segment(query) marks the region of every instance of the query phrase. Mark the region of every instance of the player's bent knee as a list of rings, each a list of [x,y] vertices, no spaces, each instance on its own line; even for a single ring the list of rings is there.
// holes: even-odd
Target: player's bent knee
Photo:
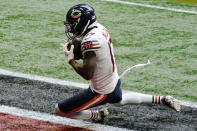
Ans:
[[[60,111],[57,103],[55,106],[55,111],[53,112],[57,115],[59,115],[59,111]]]
[[[61,111],[58,106],[58,104],[56,104],[55,107],[55,114],[58,116],[64,116],[65,118],[66,114]]]

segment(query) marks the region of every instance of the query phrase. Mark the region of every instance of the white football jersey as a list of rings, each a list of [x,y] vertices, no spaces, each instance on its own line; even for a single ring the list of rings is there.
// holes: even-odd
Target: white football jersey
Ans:
[[[113,49],[113,47],[109,33],[106,29],[105,27],[98,23],[96,24],[97,28],[94,28],[84,36],[81,45],[81,49],[84,56],[84,53],[90,51],[94,51],[96,55],[96,66],[94,72],[92,80],[91,78],[90,88],[94,91],[101,94],[107,94],[113,92],[113,90],[114,90],[119,78],[117,71]]]

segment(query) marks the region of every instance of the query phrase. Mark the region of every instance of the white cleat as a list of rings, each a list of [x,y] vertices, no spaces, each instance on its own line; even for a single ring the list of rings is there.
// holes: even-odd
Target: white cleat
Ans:
[[[95,122],[103,122],[105,117],[108,115],[109,115],[108,109],[106,108],[102,108],[102,109],[95,111],[98,113],[98,117],[93,121]]]
[[[171,96],[167,96],[166,95],[164,104],[170,107],[179,112],[181,109],[181,107],[180,102]]]

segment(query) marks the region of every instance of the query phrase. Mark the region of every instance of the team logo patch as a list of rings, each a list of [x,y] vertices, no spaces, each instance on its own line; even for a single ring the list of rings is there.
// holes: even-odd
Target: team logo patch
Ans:
[[[81,11],[80,10],[76,10],[74,9],[71,14],[71,17],[75,18],[79,18],[81,15]]]

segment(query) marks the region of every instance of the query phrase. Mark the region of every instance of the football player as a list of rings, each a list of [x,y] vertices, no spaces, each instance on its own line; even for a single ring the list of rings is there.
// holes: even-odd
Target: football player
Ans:
[[[77,119],[89,119],[98,121],[102,121],[105,116],[109,114],[107,108],[91,111],[87,109],[108,103],[119,105],[134,103],[138,104],[141,103],[148,103],[161,104],[166,105],[176,110],[176,111],[180,111],[180,105],[178,101],[172,97],[168,96],[157,96],[135,93],[129,93],[122,95],[121,85],[121,81],[118,74],[114,54],[112,41],[109,33],[107,29],[102,25],[97,22],[95,13],[94,9],[90,6],[85,4],[79,4],[70,8],[66,15],[66,19],[64,23],[65,27],[65,32],[71,41],[76,38],[82,38],[81,45],[81,50],[82,54],[83,64],[79,64],[74,58],[75,53],[74,55],[73,51],[75,47],[71,44],[71,48],[68,48],[70,42],[66,42],[62,44],[62,49],[64,52],[67,61],[80,76],[87,80],[90,80],[90,84],[89,88],[69,98],[59,102],[55,107],[55,111],[56,115]]]

